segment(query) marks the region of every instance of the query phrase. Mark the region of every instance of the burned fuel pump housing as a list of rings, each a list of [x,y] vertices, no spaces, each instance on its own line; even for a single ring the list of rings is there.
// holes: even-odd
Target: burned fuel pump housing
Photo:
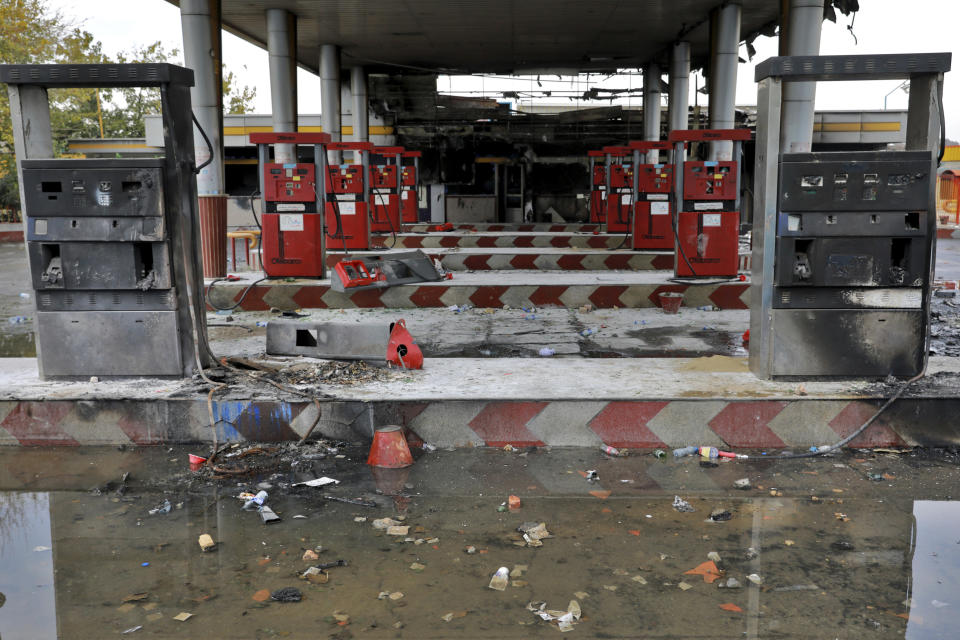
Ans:
[[[771,319],[776,343],[772,363],[774,374],[852,376],[912,376],[922,371],[927,331],[923,292],[929,276],[933,237],[929,234],[931,181],[935,178],[931,153],[923,151],[784,153],[781,158]]]
[[[164,201],[164,160],[88,159],[22,160],[27,249],[37,306],[36,323],[43,345],[44,372],[47,377],[145,375],[180,376],[183,366],[180,344],[180,325],[166,212],[174,208]]]

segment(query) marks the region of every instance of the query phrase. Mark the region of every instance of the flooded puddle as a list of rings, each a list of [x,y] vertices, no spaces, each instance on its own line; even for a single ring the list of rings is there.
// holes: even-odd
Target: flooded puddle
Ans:
[[[91,638],[122,637],[196,638],[517,638],[556,637],[559,623],[538,617],[539,604],[564,615],[575,600],[582,616],[571,619],[569,637],[636,638],[951,638],[960,621],[960,503],[952,502],[960,477],[955,460],[868,452],[820,460],[732,462],[705,469],[694,459],[660,461],[648,454],[611,459],[591,450],[434,452],[423,454],[412,468],[373,473],[357,448],[293,457],[293,466],[237,455],[232,471],[255,468],[255,475],[205,481],[186,470],[187,449],[0,449],[0,638]],[[237,494],[261,490],[280,521],[264,525],[257,510],[244,511]],[[328,568],[325,584],[299,578],[308,567],[344,560],[345,565]],[[526,539],[517,529],[543,522],[551,537]],[[299,602],[276,602],[269,594],[291,586],[301,593]],[[341,481],[324,487],[290,486],[322,475]],[[499,567],[508,568],[504,591],[487,588]],[[408,529],[384,530],[372,523],[389,517]],[[203,553],[197,539],[207,533],[217,546]],[[681,513],[672,506],[679,495],[695,510]],[[501,507],[511,494],[520,497],[520,509]],[[750,478],[749,490],[732,489],[739,478]],[[593,483],[583,477],[589,469],[600,475]]]

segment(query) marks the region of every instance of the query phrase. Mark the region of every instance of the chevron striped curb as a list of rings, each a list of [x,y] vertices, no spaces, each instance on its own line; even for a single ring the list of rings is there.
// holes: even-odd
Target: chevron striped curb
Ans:
[[[323,403],[316,436],[355,442],[369,440],[370,424],[401,424],[425,442],[437,446],[611,446],[633,448],[669,448],[693,445],[707,445],[730,448],[771,449],[828,445],[850,434],[876,411],[883,399],[835,400],[802,398],[759,400],[696,399],[600,401],[580,400],[546,401],[447,401],[395,402],[388,399],[369,401],[330,401]],[[205,397],[186,399],[15,401],[0,401],[0,445],[151,445],[213,441]],[[316,410],[310,402],[259,401],[243,400],[213,403],[218,442],[247,441],[265,442],[298,440],[316,420]],[[954,429],[943,429],[942,415],[955,415],[960,408],[960,398],[905,398],[896,403],[848,446],[863,447],[955,444],[957,437]]]
[[[8,243],[23,242],[24,240],[23,227],[21,223],[0,223],[0,243]]]
[[[574,308],[590,303],[595,308],[646,308],[659,306],[659,293],[664,292],[684,292],[684,305],[690,308],[709,305],[722,309],[748,309],[749,284],[740,282],[712,284],[540,285],[457,285],[455,279],[447,282],[397,286],[385,289],[363,290],[350,294],[333,291],[329,285],[288,283],[280,282],[253,286],[244,296],[248,284],[242,283],[220,283],[209,293],[212,303],[221,309],[239,302],[239,309],[245,311],[261,311],[277,308],[283,310],[318,308],[437,308],[468,304],[478,307],[500,307],[508,305],[514,308],[552,306]]]
[[[453,223],[453,230],[461,230],[483,232],[535,232],[568,233],[601,231],[602,226],[594,223]],[[402,232],[419,233],[427,233],[436,228],[439,223],[409,223],[402,225]]]
[[[461,232],[457,233],[397,234],[396,243],[392,248],[520,248],[571,248],[594,249],[617,249],[629,246],[629,239],[622,235],[596,234],[530,234],[522,235],[511,233],[485,235]],[[391,236],[374,236],[371,241],[374,247],[387,247],[392,241]]]
[[[674,258],[672,253],[634,252],[608,252],[570,253],[561,251],[537,253],[485,253],[481,250],[467,252],[446,252],[442,250],[427,250],[423,252],[432,259],[439,259],[445,269],[452,271],[523,270],[578,271],[632,270],[636,271],[673,269]],[[330,269],[344,257],[343,252],[327,253],[327,264]]]

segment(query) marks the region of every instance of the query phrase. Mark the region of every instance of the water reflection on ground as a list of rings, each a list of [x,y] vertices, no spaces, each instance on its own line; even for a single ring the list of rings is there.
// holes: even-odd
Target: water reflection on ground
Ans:
[[[79,638],[129,637],[289,638],[523,638],[556,636],[558,623],[544,621],[526,609],[532,601],[563,612],[576,599],[583,616],[573,624],[572,637],[749,638],[945,638],[960,626],[958,504],[948,500],[960,485],[956,461],[923,455],[868,452],[812,461],[730,463],[704,468],[694,459],[660,461],[650,455],[611,459],[591,450],[437,452],[423,455],[410,470],[372,475],[359,450],[299,462],[292,470],[211,484],[190,480],[184,449],[10,449],[0,452],[0,548],[0,589],[7,598],[0,610],[0,638]],[[283,520],[266,526],[255,511],[243,511],[237,493],[269,482],[268,503]],[[328,569],[328,583],[310,583],[297,577],[308,567],[343,559],[348,565]],[[552,535],[533,548],[516,529],[526,522],[544,522]],[[290,487],[290,482],[322,475],[338,478],[342,484],[324,488]],[[400,518],[407,533],[395,536],[372,526],[374,518]],[[300,589],[302,601],[286,603],[262,598],[284,586]],[[504,592],[488,589],[490,578],[501,565],[513,573]],[[203,553],[197,541],[206,532],[218,543],[215,551]],[[682,513],[673,508],[674,495],[684,497],[696,511]],[[519,511],[499,508],[511,493],[521,498]],[[753,482],[750,490],[734,491],[732,482],[745,476]],[[365,500],[370,506],[326,500],[324,496]],[[581,472],[596,468],[600,480],[589,483]],[[148,514],[169,500],[169,514]],[[132,474],[125,490],[117,482],[126,470]],[[304,559],[305,552],[317,550],[318,559]]]

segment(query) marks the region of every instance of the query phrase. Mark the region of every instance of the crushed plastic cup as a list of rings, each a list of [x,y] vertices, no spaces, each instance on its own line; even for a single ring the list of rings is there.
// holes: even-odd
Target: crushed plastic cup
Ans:
[[[198,471],[208,459],[194,454],[188,454],[189,467],[191,471]]]
[[[550,357],[556,354],[556,351],[548,347],[544,347],[539,350],[539,355],[542,357]]]
[[[506,567],[500,567],[492,577],[488,586],[491,589],[501,591],[505,590],[509,581],[509,569]]]

